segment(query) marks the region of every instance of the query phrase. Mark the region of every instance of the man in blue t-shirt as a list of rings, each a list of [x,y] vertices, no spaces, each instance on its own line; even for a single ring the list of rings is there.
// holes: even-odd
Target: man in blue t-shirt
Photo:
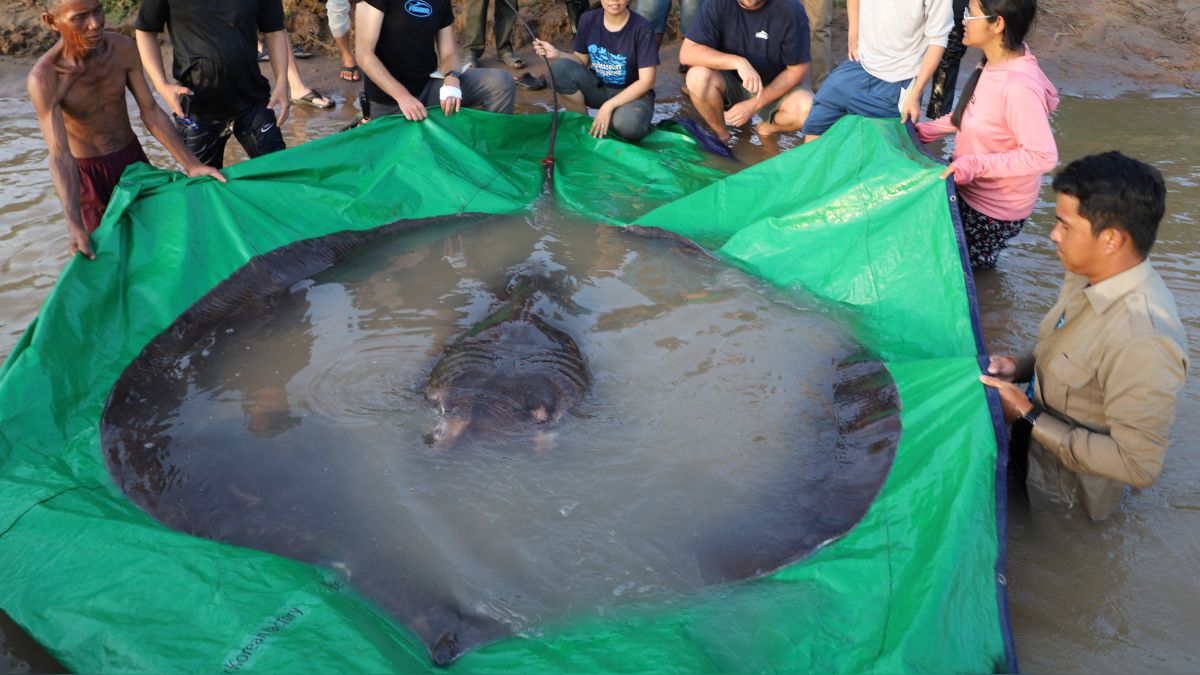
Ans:
[[[452,26],[453,16],[450,0],[363,0],[356,5],[356,51],[360,66],[365,75],[364,89],[370,105],[369,115],[373,118],[400,113],[413,122],[427,118],[427,106],[440,105],[445,115],[452,115],[463,106],[479,108],[491,112],[512,113],[516,88],[510,75],[498,69],[472,68],[463,72],[458,71],[461,62]],[[431,77],[434,70],[445,75],[441,78]]]
[[[534,40],[535,53],[554,61],[551,67],[557,91],[563,94],[568,108],[585,114],[587,106],[599,109],[590,130],[592,137],[603,138],[610,128],[627,140],[636,142],[649,133],[654,109],[654,87],[659,57],[652,26],[646,19],[628,9],[629,0],[604,0],[601,8],[584,13],[580,19],[572,54],[563,53],[547,42]]]
[[[761,136],[800,129],[811,107],[812,95],[803,84],[810,62],[808,19],[798,0],[706,0],[699,14],[689,27],[679,53],[680,63],[690,67],[686,79],[686,91],[703,119],[720,140],[728,142],[731,136],[727,126],[743,126],[757,113],[763,120],[755,129]]]

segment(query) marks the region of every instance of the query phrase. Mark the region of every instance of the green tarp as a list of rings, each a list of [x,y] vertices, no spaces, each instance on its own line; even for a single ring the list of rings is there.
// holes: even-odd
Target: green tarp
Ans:
[[[764,578],[699,593],[666,606],[621,608],[604,617],[570,620],[469,652],[447,669],[462,672],[996,671],[1015,668],[1003,588],[1003,497],[997,494],[997,442],[994,410],[978,382],[980,342],[971,288],[939,163],[919,152],[899,122],[846,118],[821,139],[729,176],[708,166],[690,137],[660,129],[639,146],[587,137],[588,119],[564,113],[558,137],[555,197],[560,204],[612,225],[636,224],[671,230],[778,286],[800,289],[845,308],[854,336],[887,364],[901,395],[903,434],[890,477],[866,516],[847,536]],[[97,260],[71,262],[0,373],[0,605],[67,667],[83,672],[435,671],[423,646],[323,569],[170,531],[137,509],[111,482],[100,451],[99,419],[112,384],[143,347],[205,293],[256,256],[298,240],[445,214],[522,212],[540,196],[549,115],[502,116],[466,111],[416,124],[390,119],[229,168],[227,185],[140,166],[128,170],[96,236]]]

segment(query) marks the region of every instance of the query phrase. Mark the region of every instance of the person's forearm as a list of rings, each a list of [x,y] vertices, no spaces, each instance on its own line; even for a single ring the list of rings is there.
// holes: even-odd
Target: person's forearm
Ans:
[[[859,31],[859,0],[847,0],[846,5],[847,9],[848,29],[848,36],[856,41]]]
[[[30,95],[38,116],[38,123],[48,149],[48,164],[56,194],[63,208],[69,231],[86,231],[82,220],[81,209],[80,182],[77,164],[70,151],[68,138],[59,102],[51,99],[46,88],[40,82],[30,84]]]
[[[1057,162],[1057,152],[1053,149],[1037,149],[1020,147],[1013,150],[995,153],[967,155],[954,158],[954,164],[965,172],[961,179],[955,177],[958,183],[968,183],[982,177],[993,178],[1020,177],[1047,173],[1053,170]]]
[[[173,124],[166,114],[158,105],[154,104],[152,108],[141,110],[141,118],[146,128],[167,150],[185,171],[190,169],[201,163],[187,147]]]
[[[1151,486],[1161,471],[1167,448],[1166,429],[1115,428],[1108,433],[1097,431],[1066,421],[1052,414],[1042,414],[1034,423],[1032,437],[1058,459],[1061,464],[1071,471],[1117,481],[1141,489]],[[1115,434],[1122,434],[1124,442],[1119,442]]]
[[[784,96],[802,82],[808,71],[808,64],[803,64],[787,68],[778,75],[767,85],[763,89],[758,99],[760,108],[769,104]]]
[[[457,49],[448,51],[439,50],[439,56],[438,69],[444,76],[452,70],[459,71],[462,66],[461,60],[458,56]]]
[[[920,70],[913,84],[910,95],[915,95],[919,97],[937,69],[945,50],[943,46],[931,44],[926,49]]]
[[[588,55],[575,52],[565,52],[559,51],[556,58],[569,58],[584,66],[585,68],[589,67],[590,60]]]
[[[654,80],[643,77],[638,77],[640,78],[607,101],[614,109],[618,107],[634,101],[641,97],[654,88]]]
[[[454,36],[452,29],[448,27],[440,30],[437,35],[437,52],[439,56],[439,70],[444,74],[448,73],[452,70],[460,70],[463,64],[458,49],[457,41]]]
[[[164,89],[169,84],[166,79],[161,50],[158,41],[158,34],[137,30],[136,35],[136,42],[140,60],[144,70],[152,85],[161,95],[166,96]]]
[[[923,143],[929,143],[957,130],[951,122],[952,113],[947,113],[931,121],[916,124],[916,128],[919,141]]]
[[[1089,422],[1073,420],[1066,416],[1041,415],[1034,424],[1033,437],[1056,457],[1069,470],[1119,481],[1141,489],[1150,486],[1161,471],[1179,394],[1185,383],[1187,372],[1187,357],[1185,349],[1173,340],[1161,335],[1146,335],[1124,341],[1117,353],[1106,353],[1094,376],[1102,394],[1103,411]],[[1053,379],[1054,368],[1038,376],[1042,387],[1062,385]]]
[[[399,99],[412,96],[405,86],[396,80],[378,58],[374,51],[366,52],[359,50],[356,55],[360,68],[373,83],[393,99]]]
[[[267,49],[275,81],[275,90],[287,92],[288,84],[287,72],[290,58],[291,58],[289,41],[285,29],[264,34],[264,44]]]
[[[700,44],[685,38],[680,50],[679,60],[682,65],[704,67],[715,70],[735,70],[747,60],[743,57],[733,54],[726,53],[705,45]]]
[[[67,149],[64,147],[51,152],[49,159],[49,168],[56,193],[62,206],[69,231],[85,230],[82,220],[81,209],[80,187],[78,167],[73,157]]]

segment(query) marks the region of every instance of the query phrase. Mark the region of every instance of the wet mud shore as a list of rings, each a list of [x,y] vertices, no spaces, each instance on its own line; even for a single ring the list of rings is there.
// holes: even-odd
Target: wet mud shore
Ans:
[[[1200,94],[1200,3],[1195,0],[1043,0],[1029,43],[1043,69],[1064,95],[1104,98],[1130,94],[1169,96]],[[324,92],[341,94],[350,102],[362,84],[343,82],[338,76],[339,61],[325,22],[324,3],[319,0],[284,0],[292,41],[315,55],[300,64],[305,83]],[[40,24],[40,0],[13,0],[15,7],[0,18],[0,96],[24,95],[24,77],[36,56],[55,41],[52,33]],[[563,47],[569,46],[571,34],[563,3],[556,0],[521,1],[520,12],[536,33]],[[658,85],[659,101],[678,100],[681,81],[676,70],[679,39],[674,15],[662,53],[663,64]],[[845,60],[846,16],[844,7],[836,7],[833,28],[835,61]],[[531,52],[528,35],[518,27],[513,40],[534,74],[544,74],[545,66]],[[132,17],[110,20],[110,29],[131,33]],[[502,68],[490,46],[481,65]],[[463,0],[455,0],[456,27],[461,29]],[[971,67],[979,56],[971,49],[963,66]],[[114,7],[132,3],[113,0]],[[535,94],[521,100],[542,98]]]

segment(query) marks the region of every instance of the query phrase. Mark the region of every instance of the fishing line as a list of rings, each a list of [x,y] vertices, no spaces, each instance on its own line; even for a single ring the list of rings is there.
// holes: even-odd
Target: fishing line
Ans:
[[[559,107],[557,97],[557,89],[549,58],[543,54],[542,58],[547,68],[547,73],[550,81],[551,99],[553,114],[548,148],[546,157],[541,162],[545,171],[545,176],[548,182],[553,182],[553,169],[555,161],[554,152],[557,131]],[[514,5],[508,0],[502,0],[512,11],[533,40],[537,39],[536,35]]]

